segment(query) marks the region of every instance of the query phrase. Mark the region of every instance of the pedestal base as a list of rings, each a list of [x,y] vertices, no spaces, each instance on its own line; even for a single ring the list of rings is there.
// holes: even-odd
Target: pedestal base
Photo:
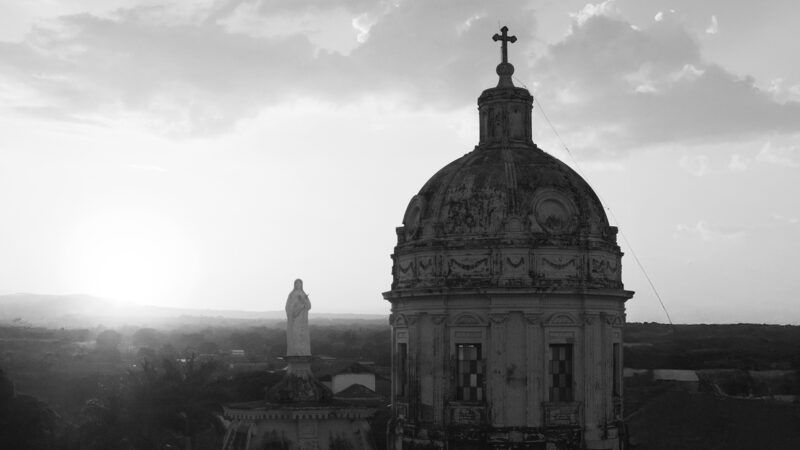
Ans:
[[[282,358],[288,363],[287,372],[283,379],[267,391],[266,396],[267,401],[279,403],[308,402],[326,403],[333,397],[331,390],[316,379],[313,375],[311,368],[311,363],[314,358],[310,355],[305,355],[299,356],[293,355]]]
[[[281,358],[288,363],[287,374],[294,375],[305,376],[303,375],[313,376],[311,369],[311,365],[314,357],[310,355],[304,355],[300,356],[296,355],[288,355]]]

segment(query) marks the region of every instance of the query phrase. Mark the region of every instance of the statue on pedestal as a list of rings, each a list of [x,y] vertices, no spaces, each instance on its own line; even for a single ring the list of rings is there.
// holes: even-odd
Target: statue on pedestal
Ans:
[[[308,323],[308,312],[311,306],[308,296],[303,290],[303,283],[300,278],[294,281],[294,288],[288,296],[285,308],[287,316],[287,350],[286,355],[283,359],[287,364],[287,373],[283,379],[268,390],[266,396],[268,401],[279,403],[308,402],[320,402],[324,403],[330,400],[332,396],[331,391],[314,377],[311,369],[312,359],[310,348],[310,335]]]
[[[297,279],[294,283],[294,289],[289,293],[286,304],[285,309],[287,316],[287,356],[310,356],[310,336],[308,324],[308,313],[311,308],[311,304],[307,294],[303,290],[303,283],[301,279]]]
[[[314,359],[310,351],[310,336],[308,324],[308,312],[311,306],[308,296],[303,290],[302,280],[297,279],[286,301],[287,327],[287,355],[280,359],[286,363],[286,372],[280,380],[266,389],[264,401],[248,401],[222,406],[227,430],[221,447],[225,450],[290,449],[296,450],[311,449],[330,449],[375,450],[368,418],[376,413],[373,408],[341,400],[334,400],[332,390],[314,377],[311,367]]]

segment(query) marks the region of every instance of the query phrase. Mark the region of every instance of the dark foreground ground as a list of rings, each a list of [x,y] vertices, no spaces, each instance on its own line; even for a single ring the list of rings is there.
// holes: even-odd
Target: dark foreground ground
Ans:
[[[220,448],[224,429],[220,419],[221,404],[262,398],[264,389],[279,380],[282,363],[275,358],[286,348],[284,330],[279,326],[245,324],[157,329],[150,328],[82,329],[33,327],[22,324],[0,325],[0,449],[105,449]],[[635,450],[652,449],[800,450],[800,403],[763,399],[783,395],[800,395],[800,327],[747,324],[721,325],[668,325],[652,323],[630,323],[625,326],[624,366],[651,374],[625,379],[625,412]],[[390,363],[390,330],[385,320],[370,322],[335,322],[312,326],[312,350],[334,358],[370,361],[385,369]],[[695,370],[701,380],[693,385],[680,382],[654,380],[652,369]],[[386,421],[375,421],[376,436],[382,436]]]
[[[723,398],[707,392],[694,393],[676,390],[667,390],[654,397],[630,417],[628,423],[633,449],[664,450],[761,450],[800,450],[800,404],[772,401]]]

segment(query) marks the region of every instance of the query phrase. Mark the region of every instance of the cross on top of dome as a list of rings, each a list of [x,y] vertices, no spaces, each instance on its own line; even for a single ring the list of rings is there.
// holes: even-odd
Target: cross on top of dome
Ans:
[[[502,59],[501,63],[497,66],[496,71],[500,78],[499,79],[497,87],[499,88],[508,87],[514,87],[511,77],[515,71],[513,65],[508,62],[508,53],[507,44],[516,42],[516,36],[508,36],[508,27],[504,26],[500,30],[502,34],[494,34],[492,39],[495,41],[501,41],[501,49]]]
[[[509,42],[513,43],[517,40],[516,36],[508,36],[508,27],[504,26],[501,29],[502,35],[498,34],[494,34],[493,39],[495,41],[502,41],[501,49],[502,53],[502,63],[508,63],[507,50],[507,43]]]

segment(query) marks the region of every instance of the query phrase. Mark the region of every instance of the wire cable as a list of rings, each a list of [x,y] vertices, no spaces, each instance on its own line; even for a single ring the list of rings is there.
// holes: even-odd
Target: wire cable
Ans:
[[[534,101],[538,106],[546,122],[562,146],[573,162],[577,171],[595,192],[602,203],[613,219],[615,223],[619,226],[619,221],[608,204],[591,185],[577,160],[548,117],[540,101],[534,97]],[[623,239],[630,252],[659,302],[663,310],[670,325],[674,326],[670,315],[660,294],[644,266],[638,257],[633,247],[624,233],[618,227],[618,232]],[[523,82],[515,78],[515,80],[519,82],[523,87],[527,88]]]

